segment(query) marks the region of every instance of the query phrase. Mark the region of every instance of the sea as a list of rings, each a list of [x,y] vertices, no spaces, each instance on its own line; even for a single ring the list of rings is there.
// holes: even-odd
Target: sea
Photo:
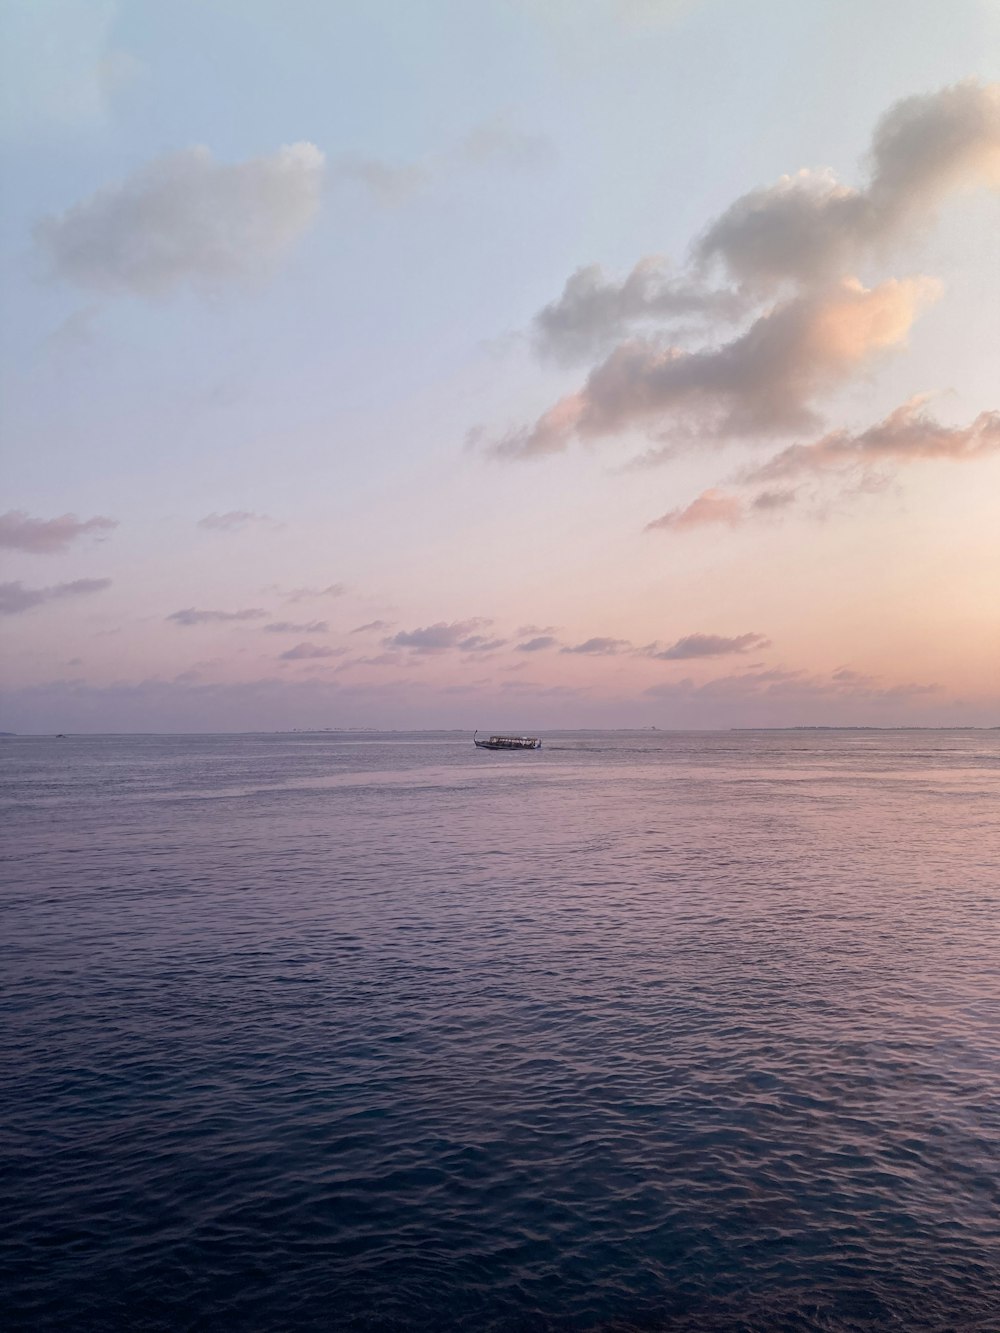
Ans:
[[[849,1333],[1000,1330],[1000,731],[776,731],[547,733],[539,753],[478,752],[467,732],[13,737],[0,742],[3,878],[0,900],[0,1328],[34,1333],[195,1330],[535,1333]]]

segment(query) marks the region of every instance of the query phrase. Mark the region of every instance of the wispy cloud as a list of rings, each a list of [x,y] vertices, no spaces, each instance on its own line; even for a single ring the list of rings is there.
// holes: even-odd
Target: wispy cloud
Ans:
[[[263,631],[273,633],[302,633],[321,634],[329,632],[329,623],[323,619],[309,622],[297,622],[279,621],[271,622],[261,627]]]
[[[356,627],[350,633],[355,634],[378,632],[391,628],[393,622],[377,619]]]
[[[875,466],[883,463],[900,464],[936,459],[963,462],[1000,452],[1000,411],[982,412],[966,427],[947,427],[925,410],[926,397],[919,396],[898,407],[880,422],[859,433],[840,430],[829,433],[813,443],[793,445],[745,474],[747,480],[773,481],[834,469]]]
[[[278,660],[293,661],[332,658],[343,656],[347,650],[341,647],[336,648],[324,645],[311,644],[307,642],[300,643],[280,654]]]
[[[298,587],[283,594],[287,602],[292,603],[321,598],[334,598],[342,596],[346,593],[347,589],[343,583],[333,583],[322,587]]]
[[[234,510],[221,513],[211,513],[198,520],[197,526],[210,531],[229,532],[238,531],[249,526],[271,523],[273,520],[266,514],[242,510]]]
[[[20,614],[47,602],[91,594],[102,591],[111,586],[111,578],[85,578],[40,588],[31,588],[18,581],[0,583],[0,615]]]
[[[642,654],[657,660],[684,660],[716,657],[749,652],[770,646],[770,640],[760,634],[748,633],[733,637],[699,633],[695,633],[683,637],[665,648],[656,643],[649,645],[642,650]]]
[[[454,649],[470,651],[482,650],[483,646],[492,647],[501,646],[501,641],[491,641],[476,632],[492,624],[490,620],[483,618],[474,618],[456,622],[436,622],[431,625],[400,632],[383,640],[384,647],[408,649],[418,653],[439,653]]]
[[[269,613],[262,608],[248,608],[232,611],[208,609],[185,608],[169,614],[166,619],[182,626],[192,626],[215,623],[244,622],[266,618]]]
[[[320,205],[324,156],[314,144],[302,142],[235,164],[219,163],[207,147],[196,146],[155,159],[119,183],[108,185],[61,214],[45,217],[35,227],[35,242],[54,276],[87,288],[109,293],[157,297],[188,287],[210,291],[267,274],[314,220]]]
[[[531,638],[516,645],[517,651],[527,653],[546,650],[558,646],[558,640],[550,634],[543,634]]]
[[[735,528],[751,515],[773,514],[789,507],[796,501],[797,493],[794,489],[765,490],[747,498],[718,488],[710,488],[702,493],[686,506],[669,511],[646,524],[645,531],[662,531],[683,532],[702,527],[723,524]]]
[[[33,518],[23,510],[10,510],[0,516],[0,547],[19,550],[36,554],[48,554],[62,551],[84,536],[107,532],[119,526],[116,520],[101,515],[82,521],[70,512],[50,519]]]
[[[564,654],[573,654],[599,656],[615,655],[631,648],[631,644],[626,640],[609,637],[592,637],[578,644],[564,647],[559,651]]]
[[[744,509],[743,500],[716,487],[705,491],[687,506],[674,509],[649,522],[646,526],[647,531],[660,529],[679,530],[722,523],[732,526],[739,522],[743,515]]]

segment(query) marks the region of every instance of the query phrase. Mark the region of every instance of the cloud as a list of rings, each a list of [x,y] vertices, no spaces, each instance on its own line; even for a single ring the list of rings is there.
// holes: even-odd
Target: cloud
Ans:
[[[688,506],[672,510],[646,524],[645,531],[663,530],[684,531],[703,526],[724,524],[735,528],[753,513],[771,513],[787,507],[795,502],[797,492],[793,489],[762,491],[748,499],[717,488],[710,488],[699,495]]]
[[[534,331],[537,345],[542,352],[567,361],[602,350],[613,339],[639,323],[688,316],[726,320],[739,314],[744,304],[734,293],[709,289],[701,279],[670,273],[662,256],[651,256],[641,259],[622,282],[608,280],[599,264],[581,267],[570,276],[559,299],[544,307],[534,318]]]
[[[192,626],[211,623],[242,622],[266,618],[269,612],[259,608],[250,608],[233,611],[211,610],[201,610],[193,608],[184,608],[168,615],[166,619],[183,626]]]
[[[722,346],[690,353],[637,340],[622,343],[589,376],[582,390],[555,403],[531,428],[509,435],[492,446],[491,453],[502,458],[523,458],[565,450],[575,436],[591,438],[613,434],[671,413],[685,413],[699,421],[706,432],[745,435],[783,433],[815,421],[814,399],[840,385],[877,354],[902,343],[921,304],[939,294],[938,285],[928,278],[890,280],[870,289],[853,279],[781,303],[755,320],[745,332]]]
[[[804,171],[738,198],[709,228],[696,248],[701,262],[719,261],[733,278],[752,287],[764,288],[787,281],[811,283],[851,271],[859,261],[901,238],[931,216],[936,206],[953,190],[1000,183],[1000,84],[983,85],[971,80],[929,94],[908,98],[893,105],[876,126],[870,151],[871,175],[867,187],[859,190],[840,184],[830,173]]]
[[[272,622],[262,626],[262,631],[274,633],[308,633],[319,634],[329,632],[329,623],[323,619],[310,622],[298,623],[284,621]]]
[[[597,656],[614,655],[631,647],[629,641],[608,637],[593,637],[576,645],[563,647],[560,651],[565,654],[593,655]]]
[[[646,525],[646,531],[661,529],[679,530],[711,524],[725,523],[732,526],[738,523],[743,516],[744,507],[742,499],[716,488],[705,491],[686,507],[669,511]]]
[[[659,660],[687,660],[697,658],[715,657],[754,651],[770,646],[770,639],[755,633],[748,633],[734,637],[727,637],[711,634],[695,633],[679,639],[665,649],[655,643],[642,650],[643,655]]]
[[[383,641],[385,648],[406,648],[421,653],[437,653],[456,648],[470,650],[481,649],[481,644],[489,642],[475,632],[489,625],[491,621],[481,618],[474,618],[469,620],[449,623],[443,621],[409,631],[401,631]]]
[[[322,588],[306,587],[301,587],[290,590],[285,594],[285,600],[292,603],[311,599],[341,597],[347,590],[345,585],[341,583],[333,583]]]
[[[498,638],[491,638],[481,635],[472,635],[458,642],[459,649],[468,652],[492,652],[506,645],[507,640]]]
[[[198,145],[154,160],[118,184],[106,186],[62,214],[45,217],[36,224],[35,240],[53,275],[84,287],[108,293],[158,297],[185,287],[211,291],[223,285],[253,279],[270,272],[312,222],[319,210],[324,160],[322,152],[312,143],[302,142],[283,147],[275,153],[233,164],[217,163],[209,149]]]
[[[279,655],[279,660],[290,661],[338,657],[346,654],[346,649],[313,644],[302,642]]]
[[[390,628],[392,623],[381,619],[377,619],[359,626],[351,631],[352,634],[375,632]]]
[[[226,532],[239,530],[254,524],[273,522],[268,515],[249,511],[235,510],[222,513],[211,513],[197,521],[197,526],[209,530]]]
[[[10,510],[0,516],[0,547],[20,550],[36,554],[49,554],[65,550],[71,543],[88,534],[110,531],[118,526],[117,521],[102,515],[80,521],[72,512],[50,519],[33,518],[23,510]]]
[[[547,634],[542,634],[534,637],[526,641],[516,645],[517,651],[526,653],[531,652],[542,651],[557,646],[558,641],[554,636]]]
[[[20,581],[0,584],[0,614],[9,615],[22,613],[46,602],[100,592],[111,586],[110,578],[86,578],[41,588],[27,588]]]
[[[966,427],[946,427],[924,410],[926,396],[918,396],[898,407],[879,423],[858,434],[840,430],[829,433],[813,443],[792,445],[745,475],[747,479],[768,481],[834,469],[874,466],[885,463],[903,464],[930,459],[969,461],[1000,452],[1000,411],[987,411],[980,414]]]

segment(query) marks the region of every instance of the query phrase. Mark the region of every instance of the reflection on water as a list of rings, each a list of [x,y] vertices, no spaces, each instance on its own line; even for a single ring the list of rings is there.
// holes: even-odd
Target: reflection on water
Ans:
[[[0,1203],[7,1327],[38,1329],[384,1329],[983,1330],[1000,1328],[1000,733],[564,734],[531,755],[476,752],[464,735],[19,739],[0,744],[5,839],[0,1069],[6,1106]]]

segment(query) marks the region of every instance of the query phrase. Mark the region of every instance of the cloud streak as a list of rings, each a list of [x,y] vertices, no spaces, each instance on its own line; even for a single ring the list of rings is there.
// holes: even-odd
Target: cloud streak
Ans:
[[[50,519],[33,518],[23,510],[10,510],[0,516],[0,547],[19,550],[34,554],[50,554],[66,550],[72,543],[85,536],[110,531],[118,526],[116,520],[101,515],[81,521],[72,512]]]
[[[563,654],[594,656],[607,656],[616,655],[631,648],[629,641],[610,637],[597,636],[588,639],[578,644],[564,647],[559,651]]]
[[[926,460],[971,461],[1000,452],[1000,411],[982,412],[966,427],[944,426],[925,410],[926,397],[918,396],[898,407],[880,422],[857,434],[841,430],[829,433],[813,443],[792,445],[745,475],[748,480],[774,481],[831,470],[870,467],[885,463],[904,464]]]
[[[211,513],[198,520],[197,526],[210,531],[228,532],[237,531],[256,524],[268,524],[272,521],[268,515],[251,511],[235,510],[221,513]]]
[[[477,651],[491,650],[502,645],[504,641],[488,639],[477,631],[490,625],[492,621],[482,618],[474,618],[456,622],[436,622],[431,625],[400,632],[383,640],[383,646],[390,649],[399,648],[422,654],[435,654],[457,649],[468,651]]]
[[[0,615],[11,615],[23,613],[47,602],[88,595],[102,591],[111,586],[111,578],[86,578],[39,588],[31,588],[18,581],[0,584]]]
[[[300,642],[300,643],[280,654],[278,660],[289,661],[323,659],[342,656],[346,653],[346,649]]]
[[[273,633],[305,633],[320,634],[329,632],[329,623],[323,619],[309,622],[298,622],[278,621],[269,623],[261,627],[263,631]]]
[[[643,650],[643,655],[658,660],[672,661],[725,656],[750,652],[770,646],[770,640],[758,633],[747,633],[733,637],[699,633],[693,633],[679,639],[664,649],[654,643]]]

